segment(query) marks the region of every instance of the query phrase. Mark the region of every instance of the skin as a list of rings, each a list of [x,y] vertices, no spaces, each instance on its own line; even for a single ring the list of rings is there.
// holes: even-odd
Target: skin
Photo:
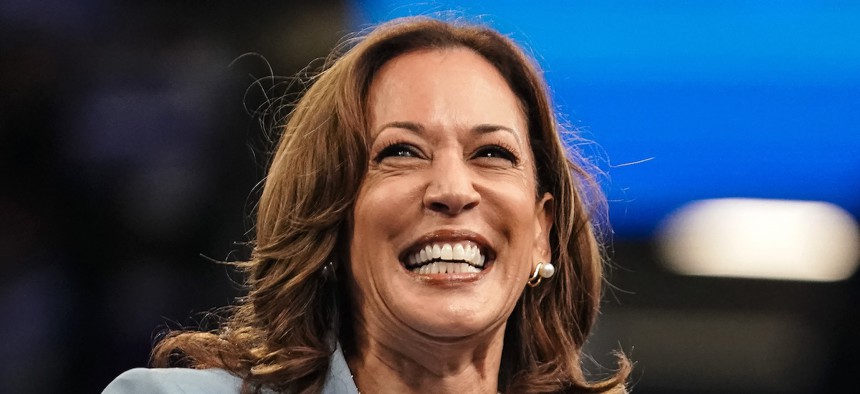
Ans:
[[[350,249],[350,287],[354,309],[355,347],[346,356],[360,391],[376,393],[496,393],[505,325],[537,262],[550,260],[549,237],[553,198],[548,194],[536,196],[535,167],[525,119],[520,103],[498,71],[482,57],[466,47],[415,51],[399,56],[384,64],[372,82],[369,95],[371,160],[354,208]],[[480,273],[418,275],[406,269],[401,260],[407,249],[433,241],[457,242],[466,239],[476,241],[496,255]]]

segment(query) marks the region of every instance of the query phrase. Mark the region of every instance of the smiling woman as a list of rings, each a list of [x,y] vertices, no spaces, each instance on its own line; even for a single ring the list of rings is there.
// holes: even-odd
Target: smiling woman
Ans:
[[[550,260],[549,233],[551,226],[552,197],[548,192],[536,197],[537,186],[534,162],[529,145],[525,116],[515,96],[500,73],[473,49],[457,47],[418,50],[395,57],[379,69],[369,89],[370,163],[355,204],[349,269],[354,287],[354,330],[361,342],[347,360],[355,367],[357,385],[375,393],[385,387],[401,393],[408,387],[392,388],[403,371],[410,371],[405,383],[431,382],[434,376],[456,375],[449,392],[464,392],[462,386],[495,390],[497,375],[485,372],[499,369],[506,325],[535,263]],[[381,363],[391,360],[398,366],[394,372]]]
[[[257,215],[256,241],[251,261],[239,264],[247,273],[248,296],[240,301],[230,319],[216,332],[172,332],[155,347],[152,360],[155,367],[184,366],[194,369],[133,370],[120,376],[105,391],[111,393],[138,390],[220,392],[358,393],[565,393],[624,392],[630,363],[621,356],[618,371],[607,380],[589,383],[581,367],[581,349],[597,314],[602,283],[601,258],[586,196],[595,196],[594,185],[575,152],[564,149],[543,82],[535,66],[510,39],[484,27],[414,17],[381,25],[331,60],[299,102],[285,126],[266,180]]]

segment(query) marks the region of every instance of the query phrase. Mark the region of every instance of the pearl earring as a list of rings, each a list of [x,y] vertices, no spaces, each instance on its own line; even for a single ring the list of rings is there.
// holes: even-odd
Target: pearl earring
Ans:
[[[548,262],[546,263],[540,262],[536,267],[533,273],[528,281],[528,286],[534,287],[540,284],[541,280],[545,278],[549,278],[553,276],[555,272],[555,268],[554,265]]]

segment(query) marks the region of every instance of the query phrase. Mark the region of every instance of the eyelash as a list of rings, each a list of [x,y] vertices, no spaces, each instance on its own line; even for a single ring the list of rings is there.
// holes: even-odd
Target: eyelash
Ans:
[[[499,158],[510,161],[514,166],[518,165],[520,161],[519,157],[514,153],[514,149],[502,142],[498,142],[494,144],[485,145],[478,148],[473,155],[474,158]],[[374,158],[374,160],[377,164],[387,157],[422,157],[421,153],[417,148],[410,144],[401,142],[390,142],[384,146]],[[494,154],[498,156],[483,156],[487,154]],[[408,152],[408,156],[404,154]]]
[[[501,158],[509,161],[515,166],[519,164],[520,160],[518,156],[514,152],[515,150],[508,145],[502,142],[496,142],[498,143],[483,146],[479,148],[475,151],[474,157],[478,158],[479,157],[494,158],[492,157],[482,156],[483,154],[490,153],[494,153],[498,154]]]
[[[420,152],[413,146],[409,144],[401,142],[391,142],[381,149],[377,155],[375,156],[374,161],[378,163],[387,157],[420,157]],[[408,152],[411,156],[406,156],[399,153]]]

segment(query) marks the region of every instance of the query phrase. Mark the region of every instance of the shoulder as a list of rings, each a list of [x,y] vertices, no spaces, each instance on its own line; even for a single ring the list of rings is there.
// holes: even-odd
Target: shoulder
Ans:
[[[240,392],[243,380],[222,369],[206,369],[200,370],[181,368],[157,368],[153,369],[135,368],[121,374],[106,387],[101,394],[152,393],[175,393],[192,394],[196,393],[235,394]]]

